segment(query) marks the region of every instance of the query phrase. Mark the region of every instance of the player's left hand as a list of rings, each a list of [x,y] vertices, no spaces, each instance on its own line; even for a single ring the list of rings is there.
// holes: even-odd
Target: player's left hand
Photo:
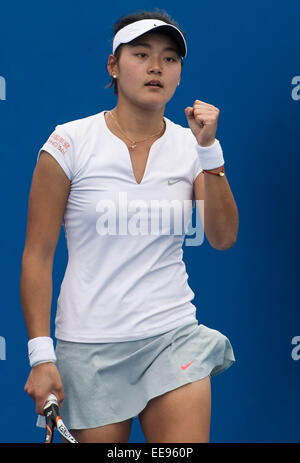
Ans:
[[[189,106],[185,108],[185,112],[189,126],[197,141],[200,146],[208,146],[214,144],[217,127],[218,118],[220,112],[218,108],[212,105],[199,100],[195,100],[193,107]]]

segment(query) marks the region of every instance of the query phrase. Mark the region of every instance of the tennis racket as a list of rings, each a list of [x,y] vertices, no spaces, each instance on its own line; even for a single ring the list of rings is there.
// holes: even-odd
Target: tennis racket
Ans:
[[[59,406],[57,398],[54,394],[50,394],[47,399],[44,406],[44,413],[46,420],[46,432],[45,443],[52,443],[53,439],[54,429],[55,431],[55,427],[63,437],[70,443],[79,443],[75,439],[70,433],[64,424],[60,416]]]

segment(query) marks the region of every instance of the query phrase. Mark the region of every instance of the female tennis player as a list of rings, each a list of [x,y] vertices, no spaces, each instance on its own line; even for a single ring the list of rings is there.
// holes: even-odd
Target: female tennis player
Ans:
[[[29,337],[28,346],[31,371],[24,389],[35,401],[37,413],[41,415],[48,393],[55,394],[61,407],[61,418],[78,442],[128,442],[133,418],[138,417],[147,442],[209,442],[211,411],[211,377],[227,369],[235,360],[229,339],[218,331],[197,322],[193,291],[188,284],[182,249],[187,223],[193,207],[204,201],[205,235],[212,248],[226,250],[235,244],[238,228],[238,211],[224,169],[224,158],[220,142],[216,137],[219,109],[210,103],[198,99],[199,95],[183,109],[187,119],[187,128],[164,117],[165,108],[180,84],[183,61],[188,53],[185,34],[164,10],[124,15],[115,25],[112,52],[109,56],[107,67],[117,99],[115,107],[84,118],[57,125],[39,152],[33,176],[29,200],[28,221],[20,284],[22,306]],[[53,260],[62,222],[64,227],[68,251],[68,262],[58,297],[55,325],[56,351],[50,333]],[[179,231],[177,225],[183,222],[184,227]]]

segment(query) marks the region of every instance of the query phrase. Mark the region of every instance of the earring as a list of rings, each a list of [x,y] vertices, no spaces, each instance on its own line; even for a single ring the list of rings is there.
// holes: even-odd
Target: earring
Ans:
[[[115,80],[116,77],[117,76],[113,74],[112,76]]]

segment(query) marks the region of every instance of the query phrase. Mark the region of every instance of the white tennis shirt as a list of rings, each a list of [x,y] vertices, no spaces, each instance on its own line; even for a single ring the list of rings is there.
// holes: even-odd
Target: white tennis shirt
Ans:
[[[126,144],[108,129],[103,111],[94,115],[58,125],[39,151],[45,150],[55,158],[71,182],[71,188],[65,210],[63,222],[68,252],[68,261],[57,302],[55,326],[55,335],[58,339],[76,342],[115,342],[142,339],[165,332],[196,319],[196,308],[191,302],[195,296],[189,285],[182,249],[187,227],[194,206],[193,183],[202,169],[196,147],[197,142],[190,129],[177,124],[165,117],[166,129],[163,135],[152,144],[142,182],[138,184],[134,176],[129,152]]]

